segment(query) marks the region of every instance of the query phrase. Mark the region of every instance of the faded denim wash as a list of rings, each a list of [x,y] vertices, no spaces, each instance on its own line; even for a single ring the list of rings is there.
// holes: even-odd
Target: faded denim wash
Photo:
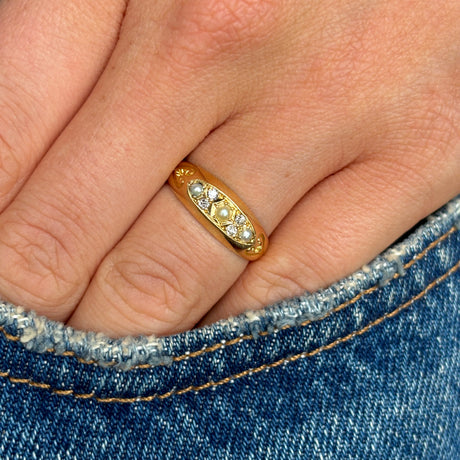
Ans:
[[[460,459],[460,336],[459,332],[460,278],[460,197],[457,197],[361,270],[322,291],[292,298],[214,325],[165,338],[145,337],[111,340],[100,334],[78,332],[4,302],[0,305],[0,459],[277,459]]]

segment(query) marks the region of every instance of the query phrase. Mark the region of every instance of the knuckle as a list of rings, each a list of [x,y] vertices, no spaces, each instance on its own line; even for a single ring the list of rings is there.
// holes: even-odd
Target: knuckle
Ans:
[[[460,85],[456,94],[452,91],[445,91],[431,101],[428,111],[429,114],[427,122],[432,126],[431,137],[437,147],[438,154],[442,163],[450,159],[458,158],[457,152],[458,140],[460,137]]]
[[[0,264],[0,283],[5,294],[11,293],[16,300],[33,308],[59,307],[63,312],[66,307],[71,307],[79,296],[82,284],[74,263],[71,253],[65,243],[66,238],[59,235],[54,231],[52,225],[36,222],[26,221],[22,218],[17,218],[3,223],[0,240],[0,257],[2,261],[8,261]]]
[[[295,275],[297,273],[303,273],[298,268],[298,262],[297,265],[293,265],[290,269],[288,264],[283,268],[272,264],[269,266],[253,264],[252,277],[241,277],[242,287],[246,295],[254,300],[261,305],[266,305],[281,299],[304,293],[305,289]],[[296,267],[295,271],[292,267]]]
[[[184,49],[193,56],[213,57],[223,52],[232,53],[244,46],[250,46],[265,41],[276,23],[277,13],[279,9],[279,2],[272,0],[194,0],[184,2],[179,12],[170,23],[172,43],[179,44],[179,48]]]
[[[457,93],[447,88],[440,88],[438,84],[438,88],[429,85],[410,109],[407,119],[407,123],[414,133],[414,137],[418,139],[424,140],[431,144],[440,144],[444,145],[448,144],[450,139],[459,137],[460,133],[459,123],[460,119],[460,87]]]
[[[422,190],[429,190],[428,184],[437,185],[440,177],[454,170],[458,172],[460,166],[458,154],[458,140],[460,136],[460,122],[459,97],[453,97],[451,92],[444,90],[440,91],[425,87],[425,91],[420,92],[415,100],[407,102],[400,115],[393,122],[397,126],[385,140],[388,144],[387,149],[387,160],[393,160],[393,170],[398,169],[404,178],[404,182],[409,182],[414,186],[420,184]]]
[[[143,321],[147,318],[157,324],[163,324],[165,329],[169,330],[183,323],[188,311],[190,311],[189,305],[193,302],[193,294],[187,295],[184,288],[185,284],[177,274],[177,264],[172,264],[176,269],[171,268],[167,262],[160,262],[157,256],[151,257],[144,253],[132,251],[128,254],[120,250],[119,253],[115,250],[105,259],[97,276],[97,283],[102,291],[110,290],[120,302],[117,307],[122,315],[127,316],[131,322]],[[164,260],[172,259],[164,256]]]

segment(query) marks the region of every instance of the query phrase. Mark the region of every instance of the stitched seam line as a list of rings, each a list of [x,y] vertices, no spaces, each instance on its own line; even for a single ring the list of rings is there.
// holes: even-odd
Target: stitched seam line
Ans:
[[[97,397],[94,392],[85,394],[77,393],[71,389],[58,389],[52,388],[50,384],[35,382],[29,379],[10,376],[8,372],[0,372],[0,377],[6,378],[12,383],[21,383],[33,387],[49,390],[56,395],[65,396],[70,395],[78,399],[93,399],[101,403],[124,403],[147,402],[157,399],[162,400],[176,395],[180,395],[192,392],[198,392],[208,388],[221,386],[238,379],[302,359],[314,356],[324,351],[329,350],[337,346],[365,333],[386,320],[395,316],[418,300],[422,298],[434,287],[443,281],[460,268],[460,260],[454,266],[441,276],[430,283],[418,294],[392,311],[371,322],[361,329],[339,338],[328,344],[319,347],[309,352],[303,352],[271,363],[248,369],[217,381],[210,381],[204,384],[196,386],[192,385],[180,390],[174,390],[161,394],[155,394],[147,396],[131,397],[124,398],[118,397]]]
[[[355,303],[364,296],[371,293],[381,287],[377,284],[367,289],[362,291],[350,300],[344,302],[328,312],[321,317],[315,320],[307,320],[296,326],[286,325],[278,329],[271,331],[262,331],[257,335],[262,336],[267,336],[272,334],[279,330],[285,330],[294,327],[304,327],[313,322],[324,320],[332,314],[337,312]],[[179,362],[190,358],[194,358],[217,350],[225,347],[234,345],[247,340],[253,340],[255,337],[251,333],[209,346],[193,352],[187,352],[181,355],[172,357],[173,362]],[[404,271],[408,269],[427,254],[430,250],[434,248],[447,238],[458,229],[453,225],[449,230],[428,245],[426,248],[416,255],[407,263],[403,267]],[[86,360],[77,356],[74,351],[67,351],[60,354],[60,356],[70,356],[76,358],[78,362],[90,365],[97,364],[97,360]],[[0,331],[8,340],[15,341],[19,341],[21,337],[10,334],[0,325]],[[135,369],[145,369],[153,367],[151,364],[140,364],[127,369],[127,371]],[[389,281],[390,282],[400,277],[400,273],[396,273]],[[45,351],[51,353],[55,353],[55,349],[51,348]],[[107,366],[113,366],[118,363],[114,361],[107,364]]]

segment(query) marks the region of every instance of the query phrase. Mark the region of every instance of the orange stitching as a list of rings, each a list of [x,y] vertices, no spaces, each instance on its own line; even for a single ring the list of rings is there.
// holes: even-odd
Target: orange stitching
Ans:
[[[437,245],[444,240],[451,234],[457,230],[457,228],[454,224],[447,232],[437,239],[435,240],[428,246],[422,251],[415,256],[414,255],[413,259],[406,264],[404,265],[404,269],[406,269],[413,265],[414,263],[424,257],[426,253]]]
[[[2,332],[7,339],[13,341],[19,341],[19,336],[15,336],[10,334],[1,326],[0,327],[0,332]]]
[[[192,391],[197,392],[208,388],[221,386],[237,379],[285,364],[313,356],[322,352],[333,348],[342,343],[344,343],[355,337],[360,336],[384,321],[395,316],[418,300],[422,298],[435,286],[443,281],[460,268],[460,260],[450,269],[444,274],[426,286],[424,290],[394,310],[373,321],[361,329],[353,332],[330,343],[317,348],[309,352],[303,352],[290,357],[281,359],[272,363],[263,365],[243,371],[215,382],[211,381],[201,385],[195,386],[192,385],[180,390],[174,390],[161,394],[126,398],[112,397],[101,397],[95,396],[94,392],[85,394],[77,393],[72,390],[53,389],[50,384],[42,383],[38,383],[28,379],[12,377],[8,372],[0,372],[0,377],[5,377],[13,383],[22,383],[34,387],[50,390],[55,394],[63,396],[67,395],[71,395],[78,399],[92,399],[102,403],[110,403],[114,402],[123,403],[148,402],[157,399],[161,400],[176,395],[181,395]]]
[[[207,353],[248,340],[254,339],[254,335],[244,335],[226,341],[217,343],[202,349],[193,352],[189,352],[182,355],[172,357],[173,362],[179,362],[190,358],[194,358]],[[408,269],[417,261],[421,259],[432,249],[438,245],[443,241],[451,234],[457,230],[453,225],[449,230],[432,242],[423,250],[415,256],[407,263],[403,267],[404,270]],[[320,321],[341,310],[357,302],[362,297],[373,292],[379,288],[379,285],[376,285],[361,292],[351,299],[339,305],[328,312],[323,316],[313,321]],[[75,352],[71,351],[66,351],[60,356],[70,356],[74,357],[81,363],[90,365],[97,364],[97,360],[86,360],[77,356]],[[152,368],[152,364],[138,364],[127,370]],[[0,331],[5,335],[7,339],[18,341],[19,337],[8,334],[0,325]],[[305,327],[314,320],[306,320],[296,327]],[[268,336],[274,332],[263,331],[258,334],[261,336]],[[399,273],[395,273],[389,282],[400,277]],[[285,330],[295,326],[285,325],[279,329]],[[115,360],[107,364],[107,366],[113,366],[117,364]],[[51,348],[45,351],[55,354],[55,349]]]

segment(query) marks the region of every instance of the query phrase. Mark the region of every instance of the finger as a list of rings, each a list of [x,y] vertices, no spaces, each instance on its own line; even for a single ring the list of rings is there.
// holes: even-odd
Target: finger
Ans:
[[[87,96],[104,66],[117,38],[118,30],[124,8],[124,0],[108,2],[50,0],[43,2],[30,2],[26,0],[0,2],[0,211],[4,209],[16,194],[47,149]]]
[[[89,287],[68,324],[77,329],[101,331],[111,336],[146,334],[170,334],[190,328],[206,313],[234,282],[248,263],[216,240],[188,211],[178,200],[167,185],[155,197],[124,238],[102,262]],[[296,152],[301,150],[299,138],[292,134],[297,131],[293,113],[284,120],[278,115],[279,133],[273,134],[273,118],[271,114],[252,113],[228,121],[209,136],[189,157],[190,161],[203,166],[221,179],[244,200],[248,207],[253,210],[266,232],[271,232],[305,191],[331,172],[332,162],[324,161],[325,156],[312,154],[300,164],[295,163]],[[324,144],[324,137],[335,134],[317,131],[316,136],[308,136],[313,150]],[[277,151],[277,161],[263,161],[263,158],[270,158],[269,151]],[[293,167],[296,171],[294,181],[292,174]]]
[[[223,69],[216,69],[215,60],[197,52],[197,57],[185,49],[184,38],[178,34],[170,40],[164,22],[170,8],[176,7],[174,2],[143,2],[144,9],[128,8],[119,40],[103,73],[88,99],[53,145],[15,199],[0,217],[0,294],[12,302],[25,305],[53,319],[62,320],[67,318],[80,299],[102,258],[123,236],[157,191],[161,188],[174,166],[194,149],[210,131],[223,121],[234,107],[237,89],[227,89],[226,82],[230,77]],[[164,34],[171,43],[161,45]]]
[[[395,160],[396,154],[383,159],[353,164],[320,183],[301,200],[277,228],[271,239],[271,251],[248,267],[235,284],[200,323],[200,327],[249,310],[259,309],[277,301],[323,288],[352,273],[371,260],[418,222],[460,192],[458,183],[459,165],[452,162],[448,167],[438,160],[436,165],[429,161],[424,164],[420,161],[405,166]]]

